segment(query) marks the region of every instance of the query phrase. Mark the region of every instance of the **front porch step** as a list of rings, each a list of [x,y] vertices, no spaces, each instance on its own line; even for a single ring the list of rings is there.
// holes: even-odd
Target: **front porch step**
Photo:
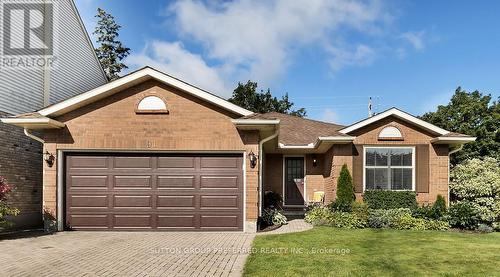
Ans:
[[[306,210],[306,207],[286,207],[283,209],[283,213],[290,221],[290,219],[299,218],[303,218],[305,214]]]

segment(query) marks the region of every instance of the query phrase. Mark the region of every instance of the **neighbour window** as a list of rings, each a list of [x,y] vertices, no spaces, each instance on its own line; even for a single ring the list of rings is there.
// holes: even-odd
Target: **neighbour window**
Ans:
[[[365,190],[372,189],[403,190],[414,190],[414,147],[365,147],[365,161],[364,168],[365,174],[364,178],[365,186]]]

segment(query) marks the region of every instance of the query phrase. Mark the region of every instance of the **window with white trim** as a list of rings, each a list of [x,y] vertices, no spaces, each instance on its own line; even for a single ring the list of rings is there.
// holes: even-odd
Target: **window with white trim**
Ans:
[[[414,164],[414,147],[364,147],[364,186],[365,190],[375,189],[398,190],[414,190],[415,169]]]

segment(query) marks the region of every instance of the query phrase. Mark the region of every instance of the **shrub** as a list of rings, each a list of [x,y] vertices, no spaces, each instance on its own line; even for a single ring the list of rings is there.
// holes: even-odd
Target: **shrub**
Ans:
[[[390,228],[402,230],[447,230],[449,226],[448,222],[444,221],[436,220],[432,220],[421,218],[417,218],[412,216],[410,209],[402,208],[398,209],[390,209],[386,210],[382,209],[376,210],[371,210],[369,215],[368,222],[368,226],[372,228]]]
[[[277,208],[281,207],[282,200],[282,196],[280,194],[273,191],[269,191],[265,193],[264,198],[264,208]]]
[[[436,200],[432,206],[428,205],[419,207],[417,207],[413,209],[412,216],[416,217],[417,218],[429,219],[442,220],[446,219],[446,203],[444,199],[445,198],[440,195],[438,195]]]
[[[369,216],[369,210],[367,205],[363,202],[353,202],[351,206],[351,210],[354,215],[361,221],[367,223]]]
[[[0,176],[0,227],[8,227],[12,224],[6,220],[5,217],[8,216],[15,216],[19,214],[19,210],[16,209],[7,204],[6,202],[8,194],[10,193],[12,189],[10,185],[8,185],[5,179],[5,178]]]
[[[494,230],[491,226],[484,224],[479,224],[477,228],[477,231],[483,233],[490,233],[494,231]]]
[[[333,201],[327,206],[330,210],[334,211],[345,212],[351,212],[352,210],[352,203],[348,202],[340,201]]]
[[[274,225],[283,225],[287,224],[287,219],[279,210],[275,209],[265,209],[263,212],[262,216],[262,220],[269,226]]]
[[[327,207],[316,207],[307,212],[305,216],[305,220],[310,223],[316,226],[327,226],[341,228],[362,228],[366,226],[366,221],[361,218],[359,218],[356,214],[352,213],[338,211],[334,211]]]
[[[348,168],[346,164],[344,164],[341,169],[339,177],[337,183],[336,202],[337,202],[341,205],[349,205],[353,202],[355,201],[355,197],[353,183],[352,178],[349,172]]]
[[[481,222],[491,225],[494,222],[500,221],[500,168],[499,161],[493,158],[484,158],[483,160],[479,159],[472,159],[458,165],[450,171],[450,191],[456,203],[467,201],[477,212]]]
[[[477,228],[478,224],[479,224],[480,220],[478,213],[470,202],[466,201],[460,201],[462,202],[453,203],[450,207],[448,212],[449,216],[450,225],[453,227],[472,230]]]
[[[417,207],[416,193],[412,191],[401,191],[379,190],[366,190],[363,197],[369,208],[372,209],[393,209],[404,208],[413,209]]]

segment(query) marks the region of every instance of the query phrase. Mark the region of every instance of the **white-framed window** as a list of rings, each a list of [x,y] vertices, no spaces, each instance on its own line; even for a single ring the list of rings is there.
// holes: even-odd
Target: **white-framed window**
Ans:
[[[376,189],[397,190],[415,190],[415,147],[385,146],[381,147],[367,146],[364,149],[364,172],[363,174],[364,190]]]
[[[167,110],[167,108],[166,104],[160,97],[154,96],[147,96],[142,99],[138,104],[137,109],[139,111],[163,111]]]
[[[381,139],[388,138],[403,138],[401,131],[396,127],[392,126],[388,126],[388,127],[383,128],[379,134],[379,138]]]

